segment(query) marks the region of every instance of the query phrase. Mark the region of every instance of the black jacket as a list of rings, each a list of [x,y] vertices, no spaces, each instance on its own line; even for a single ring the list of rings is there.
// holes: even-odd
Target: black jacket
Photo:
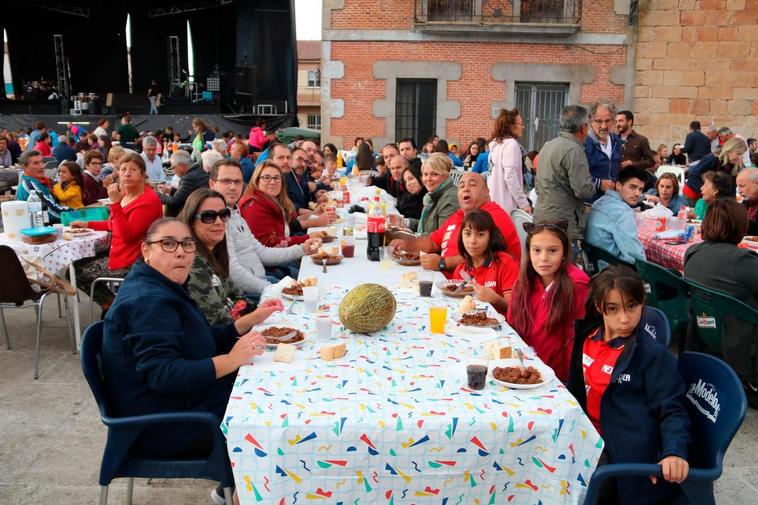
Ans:
[[[198,188],[208,187],[209,183],[209,174],[203,170],[201,162],[192,166],[183,176],[181,176],[178,189],[170,195],[159,193],[160,201],[167,206],[166,217],[176,217],[182,209],[189,195]]]
[[[643,318],[634,334],[629,337],[624,349],[613,370],[611,381],[601,400],[601,423],[602,435],[611,463],[656,463],[666,456],[674,455],[687,459],[691,437],[689,433],[690,421],[684,405],[685,384],[677,369],[676,359],[671,352],[643,331],[647,321]],[[656,486],[646,477],[624,477],[618,479],[619,496],[622,504],[637,505],[668,503],[677,491],[675,487],[660,480]],[[586,394],[582,364],[584,340],[595,331],[577,333],[572,354],[569,384],[569,390],[586,410]]]
[[[711,152],[711,142],[706,135],[699,130],[695,130],[687,135],[682,150],[683,153],[687,154],[689,163],[699,160]]]

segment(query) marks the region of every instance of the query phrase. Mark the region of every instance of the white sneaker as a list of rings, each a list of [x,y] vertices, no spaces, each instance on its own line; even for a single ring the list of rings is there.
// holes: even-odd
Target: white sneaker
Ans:
[[[211,499],[214,505],[227,505],[225,500],[223,488],[219,485],[211,491],[210,496],[211,494]]]

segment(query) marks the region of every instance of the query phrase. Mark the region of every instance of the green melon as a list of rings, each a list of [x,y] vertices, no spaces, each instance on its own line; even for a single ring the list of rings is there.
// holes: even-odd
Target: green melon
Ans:
[[[346,328],[356,333],[370,333],[380,330],[393,320],[396,310],[396,301],[393,295],[386,287],[376,284],[367,283],[357,286],[349,291],[341,301],[339,307],[339,319]]]

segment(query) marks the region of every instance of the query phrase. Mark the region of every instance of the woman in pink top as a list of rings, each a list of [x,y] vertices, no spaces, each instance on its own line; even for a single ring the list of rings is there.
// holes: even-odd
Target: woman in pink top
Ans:
[[[490,173],[487,182],[492,200],[496,202],[509,213],[515,209],[522,209],[531,214],[532,210],[523,188],[522,158],[521,149],[517,140],[522,137],[524,127],[523,120],[516,108],[511,110],[503,109],[496,120],[493,138],[489,145],[489,161]]]
[[[553,369],[560,380],[566,384],[568,377],[569,365],[574,339],[574,321],[584,317],[584,307],[589,287],[589,277],[571,262],[569,239],[567,233],[568,221],[561,220],[557,222],[525,223],[524,228],[527,232],[526,247],[529,257],[522,262],[520,277],[513,288],[508,309],[507,320],[528,345],[532,346],[541,360]]]
[[[266,123],[262,119],[258,119],[255,126],[251,129],[249,135],[248,144],[250,147],[251,151],[260,152],[266,142],[266,137],[265,133]]]

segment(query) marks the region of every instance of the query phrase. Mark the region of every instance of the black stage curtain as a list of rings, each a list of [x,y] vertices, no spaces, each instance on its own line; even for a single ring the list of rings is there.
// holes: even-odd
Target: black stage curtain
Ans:
[[[125,38],[126,15],[124,8],[114,2],[108,2],[107,7],[91,9],[89,18],[50,11],[19,2],[5,4],[1,23],[7,31],[14,85],[18,94],[22,89],[23,80],[43,80],[57,82],[53,34],[63,34],[64,52],[68,59],[71,72],[71,92],[128,92]]]

